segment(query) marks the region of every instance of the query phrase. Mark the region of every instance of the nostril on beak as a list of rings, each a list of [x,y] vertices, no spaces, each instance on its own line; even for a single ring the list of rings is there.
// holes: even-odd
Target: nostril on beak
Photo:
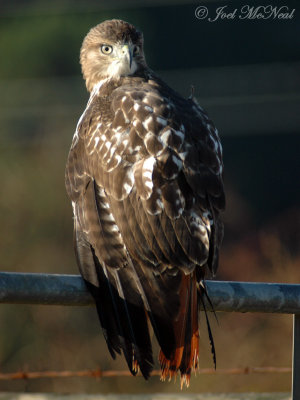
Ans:
[[[132,62],[132,52],[128,45],[124,45],[122,48],[122,55],[127,58],[129,65],[130,69],[131,68]]]

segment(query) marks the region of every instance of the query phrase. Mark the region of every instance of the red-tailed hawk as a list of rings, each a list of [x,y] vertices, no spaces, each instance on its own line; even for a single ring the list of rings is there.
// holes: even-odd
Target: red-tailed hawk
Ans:
[[[159,357],[163,379],[181,373],[181,383],[189,383],[191,371],[198,366],[199,338],[198,315],[200,303],[206,295],[203,281],[206,271],[216,272],[218,262],[218,253],[223,233],[219,215],[225,204],[222,177],[222,150],[217,131],[205,112],[192,98],[186,99],[173,90],[148,68],[143,51],[143,36],[133,25],[120,20],[104,21],[89,31],[83,42],[80,58],[83,74],[90,97],[86,108],[78,123],[68,158],[66,172],[66,187],[73,206],[76,256],[80,271],[95,300],[104,335],[112,358],[122,351],[132,374],[136,374],[139,368],[145,378],[149,377],[153,364],[152,350],[148,324],[151,323],[161,349]]]

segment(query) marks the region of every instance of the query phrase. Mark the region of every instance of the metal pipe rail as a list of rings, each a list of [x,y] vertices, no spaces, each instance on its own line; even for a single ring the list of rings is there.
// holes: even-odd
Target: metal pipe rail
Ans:
[[[300,284],[260,283],[213,281],[206,281],[207,290],[215,311],[234,312],[252,312],[275,313],[294,314],[293,358],[293,369],[292,400],[300,400]],[[88,292],[81,277],[77,275],[67,275],[0,272],[0,303],[13,304],[33,304],[79,306],[90,306],[94,304],[91,296]]]

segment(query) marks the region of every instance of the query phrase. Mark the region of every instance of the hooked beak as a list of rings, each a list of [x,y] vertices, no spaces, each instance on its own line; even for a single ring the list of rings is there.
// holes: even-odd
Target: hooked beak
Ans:
[[[127,44],[123,45],[122,50],[122,54],[123,56],[127,61],[129,65],[130,70],[131,68],[133,55],[132,54],[132,49],[128,46],[130,45]]]

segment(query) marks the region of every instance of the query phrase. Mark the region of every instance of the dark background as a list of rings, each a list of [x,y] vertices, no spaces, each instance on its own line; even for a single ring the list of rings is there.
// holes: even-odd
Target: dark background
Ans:
[[[7,271],[62,273],[77,273],[72,246],[72,212],[64,187],[64,169],[67,155],[77,121],[85,107],[88,97],[80,72],[79,51],[84,36],[90,28],[106,19],[122,18],[138,26],[144,33],[146,58],[150,67],[158,72],[173,87],[187,97],[193,85],[198,102],[205,108],[219,129],[224,151],[227,210],[224,215],[225,236],[217,279],[298,282],[300,277],[299,234],[300,63],[300,9],[296,1],[272,2],[272,6],[296,8],[293,19],[221,20],[214,22],[195,18],[195,9],[200,5],[207,6],[210,17],[214,18],[217,8],[223,6],[230,12],[248,3],[240,1],[206,1],[194,2],[174,1],[38,1],[0,2],[0,9],[0,232],[1,269]],[[103,368],[126,368],[122,362],[111,363],[99,330],[94,310],[56,307],[1,306],[0,368],[2,372],[29,370]],[[253,365],[291,366],[291,322],[288,316],[220,315],[220,326],[214,326],[220,368]],[[178,391],[178,385],[162,384],[155,378],[145,385],[142,379],[124,378],[96,381],[87,378],[74,380],[40,380],[24,382],[0,382],[0,390],[67,391],[142,391]],[[191,391],[290,390],[290,375],[275,376],[201,377],[192,380]],[[204,332],[201,367],[212,366]],[[252,1],[251,6],[269,5],[269,2]],[[234,351],[238,342],[239,352]]]

